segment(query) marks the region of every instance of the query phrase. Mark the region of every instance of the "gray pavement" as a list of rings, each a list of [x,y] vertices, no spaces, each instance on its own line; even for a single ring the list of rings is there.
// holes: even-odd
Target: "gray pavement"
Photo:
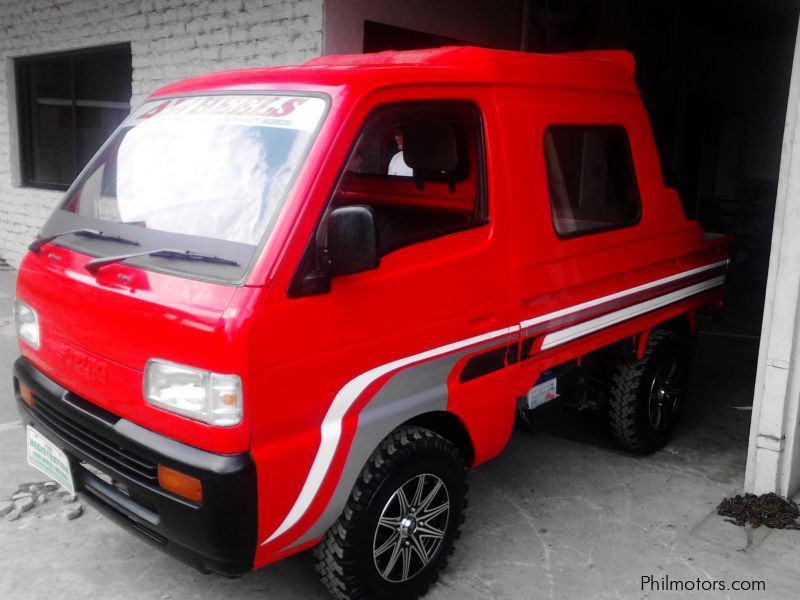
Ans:
[[[751,403],[757,341],[707,334],[700,337],[690,400],[676,439],[664,450],[646,458],[628,455],[613,446],[600,418],[568,412],[555,403],[540,409],[533,434],[515,432],[504,454],[472,472],[469,509],[463,536],[446,572],[427,597],[435,600],[618,598],[795,598],[799,576],[800,531],[741,530],[714,514],[716,503],[739,488],[743,478],[750,412],[741,409]],[[85,515],[71,522],[61,518],[59,505],[50,502],[11,522],[0,519],[0,598],[19,600],[67,598],[71,600],[273,598],[329,598],[316,579],[309,555],[301,554],[236,580],[201,574],[155,550],[86,507]],[[25,464],[24,431],[19,427],[3,428],[1,424],[16,420],[8,380],[17,342],[0,326],[0,417],[0,499],[5,499],[21,484],[45,479]],[[651,575],[655,579],[705,581],[764,580],[766,592],[659,592],[641,588],[641,577]],[[14,277],[0,271],[0,324],[8,319]]]
[[[12,307],[16,282],[16,270],[5,270],[0,267],[0,373],[4,374],[0,376],[0,427],[6,423],[16,420],[16,411],[9,400],[12,396],[12,387],[11,378],[6,375],[18,354],[18,348],[16,340],[12,312]]]

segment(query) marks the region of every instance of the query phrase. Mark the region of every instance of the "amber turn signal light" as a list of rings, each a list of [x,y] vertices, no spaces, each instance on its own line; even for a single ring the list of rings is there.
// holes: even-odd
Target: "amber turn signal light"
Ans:
[[[158,481],[161,488],[174,494],[196,503],[202,503],[203,497],[202,484],[199,479],[192,477],[160,464],[158,466]]]
[[[23,383],[24,382],[19,381],[18,384],[19,394],[24,403],[29,407],[33,408],[36,402],[32,389]]]

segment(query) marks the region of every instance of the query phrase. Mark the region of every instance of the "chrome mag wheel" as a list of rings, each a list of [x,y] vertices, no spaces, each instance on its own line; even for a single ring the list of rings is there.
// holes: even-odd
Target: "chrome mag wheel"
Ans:
[[[384,580],[394,583],[406,582],[424,569],[435,557],[442,546],[450,514],[450,498],[443,480],[429,472],[411,478],[404,483],[391,495],[379,517],[373,540],[373,558],[376,569]]]
[[[648,408],[650,424],[655,431],[665,431],[671,427],[680,408],[683,385],[683,376],[679,359],[671,355],[661,364],[653,378],[651,385]]]

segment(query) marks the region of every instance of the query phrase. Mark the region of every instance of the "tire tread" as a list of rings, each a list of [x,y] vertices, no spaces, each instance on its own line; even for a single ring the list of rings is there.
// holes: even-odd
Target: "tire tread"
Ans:
[[[613,436],[618,443],[632,452],[644,454],[653,451],[641,434],[637,422],[637,414],[638,396],[643,375],[657,348],[663,344],[681,340],[679,335],[669,330],[656,330],[650,334],[642,360],[621,361],[613,377],[608,410],[609,424]]]
[[[446,566],[447,558],[454,548],[453,542],[460,537],[466,503],[466,464],[454,445],[433,431],[418,426],[406,426],[398,429],[384,439],[372,455],[357,479],[346,506],[338,520],[328,531],[323,539],[313,550],[316,570],[323,584],[336,600],[367,600],[366,592],[359,583],[356,573],[355,532],[361,519],[366,513],[370,502],[380,485],[396,466],[403,463],[403,458],[411,453],[412,447],[421,444],[449,455],[459,466],[464,476],[464,497],[460,517],[452,537],[437,559],[439,564],[427,574],[428,579],[415,597],[422,596],[437,579],[439,571]]]

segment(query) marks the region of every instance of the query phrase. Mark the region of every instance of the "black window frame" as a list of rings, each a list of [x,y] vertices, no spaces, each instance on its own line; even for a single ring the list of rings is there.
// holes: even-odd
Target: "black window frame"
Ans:
[[[558,239],[566,240],[634,227],[641,223],[643,208],[640,188],[629,135],[626,127],[620,123],[559,123],[546,126],[542,136],[542,143],[543,161],[545,169],[545,179],[550,207],[551,223],[554,232]],[[636,205],[637,211],[634,218],[624,222],[584,229],[580,229],[574,232],[564,233],[559,232],[556,222],[556,217],[546,145],[546,138],[548,134],[560,130],[575,130],[577,129],[585,131],[598,130],[617,130],[622,132],[627,162],[636,196]]]
[[[77,99],[76,93],[75,60],[100,55],[108,56],[114,54],[127,55],[130,62],[131,74],[133,69],[131,43],[120,43],[66,51],[18,57],[13,60],[17,112],[20,186],[29,188],[59,191],[67,191],[75,179],[86,165],[79,165],[77,109],[97,107],[97,103],[120,104],[113,109],[131,111],[130,96],[127,102],[105,100]],[[64,60],[69,61],[71,99],[57,99],[59,106],[69,106],[72,112],[71,140],[74,175],[68,183],[36,180],[34,176],[34,113],[29,68],[38,64]],[[126,117],[122,117],[117,126],[107,132],[106,139],[110,136],[116,128]],[[103,145],[101,144],[91,154],[95,153]],[[132,76],[130,92],[132,98]]]

